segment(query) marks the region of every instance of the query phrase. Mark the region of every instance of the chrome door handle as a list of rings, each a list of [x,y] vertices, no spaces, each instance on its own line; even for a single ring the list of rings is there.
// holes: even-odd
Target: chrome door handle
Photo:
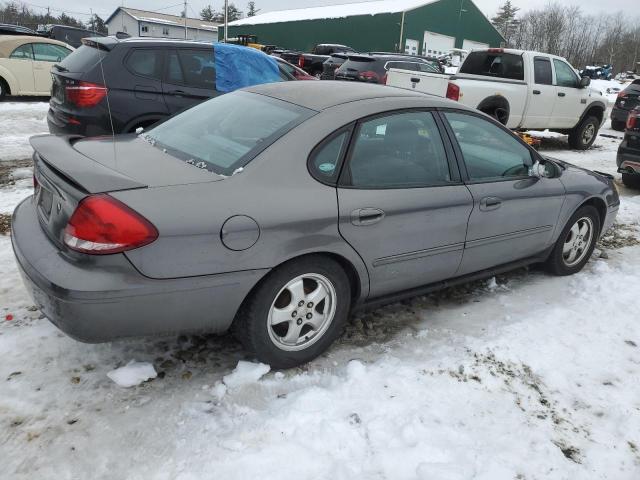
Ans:
[[[497,197],[484,197],[480,202],[480,211],[488,211],[495,210],[501,207],[502,203],[501,199]]]
[[[376,208],[362,208],[351,211],[351,224],[358,226],[364,226],[376,224],[384,218],[385,214],[383,210]]]

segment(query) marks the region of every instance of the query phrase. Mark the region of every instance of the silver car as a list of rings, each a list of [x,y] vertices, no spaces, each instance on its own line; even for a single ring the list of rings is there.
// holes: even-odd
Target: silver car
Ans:
[[[620,202],[611,177],[544,157],[489,117],[450,101],[391,87],[326,81],[264,85],[221,96],[193,108],[140,135],[93,138],[34,136],[35,194],[16,207],[11,238],[25,282],[42,312],[65,333],[84,342],[100,342],[122,337],[159,333],[233,330],[250,353],[277,369],[306,363],[324,351],[338,337],[352,310],[425,292],[542,261],[552,274],[567,275],[580,271],[591,256],[597,237],[613,223]]]

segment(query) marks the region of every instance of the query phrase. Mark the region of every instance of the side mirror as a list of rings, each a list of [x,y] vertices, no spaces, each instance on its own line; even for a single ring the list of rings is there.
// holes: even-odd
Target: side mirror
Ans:
[[[553,176],[547,167],[547,165],[540,162],[540,161],[536,160],[534,164],[529,168],[529,175],[536,178],[551,178]]]
[[[582,77],[579,84],[580,86],[580,88],[585,88],[590,85],[591,82],[591,78],[589,77],[586,76]]]

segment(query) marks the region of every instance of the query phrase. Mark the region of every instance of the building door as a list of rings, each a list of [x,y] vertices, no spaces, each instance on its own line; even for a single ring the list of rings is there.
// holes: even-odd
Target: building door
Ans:
[[[436,56],[445,54],[455,47],[455,38],[453,37],[427,31],[424,31],[424,39],[422,55],[427,56]]]
[[[466,39],[464,39],[462,49],[470,51],[476,49],[482,49],[489,48],[489,44],[474,41]]]
[[[406,39],[405,46],[405,53],[411,55],[418,55],[419,41],[417,40],[410,39]]]

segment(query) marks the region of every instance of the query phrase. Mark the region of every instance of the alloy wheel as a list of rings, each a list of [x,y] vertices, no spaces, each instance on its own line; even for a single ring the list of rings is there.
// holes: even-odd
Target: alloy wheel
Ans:
[[[299,276],[289,281],[278,293],[269,310],[267,326],[270,338],[279,349],[287,351],[297,351],[305,349],[319,340],[327,330],[334,318],[336,309],[336,291],[333,285],[325,276],[315,273],[307,273]]]
[[[588,217],[580,217],[572,227],[568,233],[563,246],[562,257],[564,262],[567,267],[573,267],[582,261],[587,254],[593,241],[594,233],[594,228],[593,221]]]
[[[590,123],[585,127],[585,128],[582,134],[582,140],[585,145],[587,145],[591,142],[594,137],[596,133],[596,129],[594,124]]]

